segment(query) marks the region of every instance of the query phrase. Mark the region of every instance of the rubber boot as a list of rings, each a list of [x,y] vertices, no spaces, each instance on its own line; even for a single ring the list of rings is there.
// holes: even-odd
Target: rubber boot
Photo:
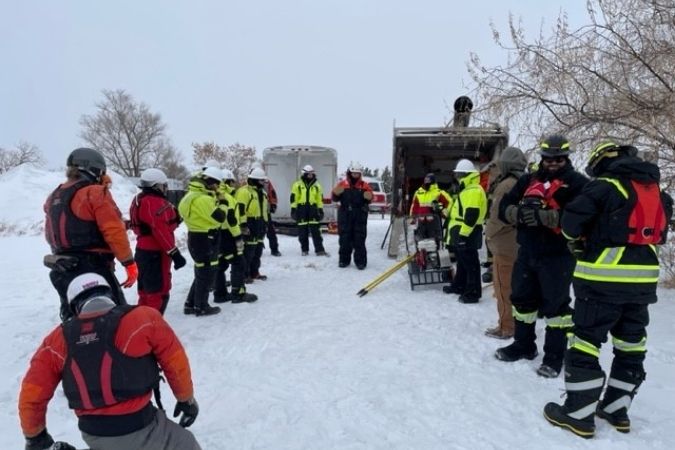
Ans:
[[[603,400],[599,405],[596,413],[598,417],[608,421],[617,431],[624,433],[630,433],[630,420],[627,413],[634,397],[637,393],[639,387],[645,378],[645,373],[618,368],[613,365],[608,384]]]
[[[562,369],[564,356],[566,348],[567,340],[566,334],[569,328],[556,328],[547,326],[545,330],[544,353],[542,364],[537,371],[538,375],[548,378],[554,378],[558,376]]]
[[[535,322],[531,323],[527,323],[515,319],[514,342],[507,346],[498,349],[495,353],[495,357],[502,361],[511,362],[523,359],[533,360],[538,354],[536,344]]]
[[[553,425],[568,430],[581,437],[590,438],[594,436],[595,430],[594,416],[604,384],[605,376],[603,370],[566,367],[565,374],[565,384],[567,395],[564,405],[551,402],[544,406],[544,416]]]

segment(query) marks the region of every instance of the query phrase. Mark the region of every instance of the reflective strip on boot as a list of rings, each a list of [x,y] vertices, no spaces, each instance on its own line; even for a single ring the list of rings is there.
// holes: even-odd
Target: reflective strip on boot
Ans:
[[[522,322],[527,324],[531,324],[536,322],[538,311],[534,311],[529,313],[523,313],[519,312],[515,306],[512,309],[514,319]]]
[[[571,328],[573,325],[572,317],[571,313],[566,315],[558,316],[547,318],[545,320],[547,326],[553,328]]]
[[[601,409],[608,414],[613,414],[622,408],[626,408],[627,411],[630,408],[632,401],[631,397],[628,395],[624,395],[619,398],[611,403],[606,405]]]
[[[597,406],[598,402],[597,400],[575,411],[566,414],[570,417],[578,420],[582,420],[587,417],[595,413]]]
[[[575,382],[565,381],[565,385],[566,391],[572,391],[574,392],[583,391],[600,388],[604,387],[604,377],[585,381]]]
[[[625,352],[646,352],[646,346],[647,338],[643,337],[639,342],[635,343],[628,342],[620,339],[613,336],[612,341],[613,345],[617,350]]]
[[[568,349],[574,349],[580,352],[588,354],[597,358],[600,352],[599,348],[591,343],[582,339],[578,337],[573,333],[568,333]]]

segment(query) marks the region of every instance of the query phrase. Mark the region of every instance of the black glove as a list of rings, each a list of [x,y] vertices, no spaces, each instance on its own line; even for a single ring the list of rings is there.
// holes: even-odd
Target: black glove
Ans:
[[[246,224],[242,224],[240,225],[241,235],[244,236],[249,236],[250,234],[250,230]]]
[[[275,213],[277,208],[277,205],[275,204],[271,204],[270,207],[270,213]]]
[[[297,221],[297,213],[295,208],[292,208],[291,211],[291,216],[292,220]]]
[[[50,448],[54,443],[52,436],[48,432],[46,428],[42,432],[37,435],[33,437],[26,437],[25,450],[46,450]]]
[[[539,222],[544,226],[553,229],[559,227],[559,212],[554,209],[539,209],[538,212],[538,216]]]
[[[432,201],[432,204],[434,212],[441,214],[444,208],[442,204],[440,204],[437,200],[433,200],[435,201]]]
[[[323,209],[318,209],[317,216],[318,220],[321,221],[324,217],[324,213]]]
[[[235,247],[238,254],[243,254],[244,250],[244,242],[243,238],[240,237],[235,240]]]
[[[521,207],[518,209],[519,217],[519,222],[531,227],[537,226],[541,225],[538,215],[539,210],[534,208],[528,207]]]
[[[512,225],[516,225],[518,222],[518,215],[519,210],[517,206],[513,205],[510,205],[506,208],[505,213],[505,218],[508,223]]]
[[[567,246],[569,250],[575,258],[577,258],[581,257],[584,252],[585,248],[585,242],[579,239],[574,239],[576,240],[568,240],[567,242]]]
[[[198,404],[194,398],[192,398],[187,401],[183,402],[178,402],[175,407],[173,415],[175,419],[181,412],[182,414],[179,421],[179,426],[186,428],[192,425],[197,417],[199,410]]]
[[[178,249],[179,248],[174,248],[173,250],[169,252],[169,255],[173,261],[174,269],[177,270],[185,266],[187,262]]]

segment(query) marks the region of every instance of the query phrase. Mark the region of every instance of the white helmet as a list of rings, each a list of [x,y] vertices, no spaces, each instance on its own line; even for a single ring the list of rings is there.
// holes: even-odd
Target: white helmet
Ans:
[[[257,167],[252,169],[248,176],[249,179],[260,180],[265,180],[268,178],[267,177],[263,169]]]
[[[362,173],[363,171],[363,169],[360,163],[358,162],[351,162],[349,166],[348,171],[352,173]]]
[[[202,169],[203,170],[210,167],[219,168],[220,168],[220,163],[214,159],[209,159],[203,164]]]
[[[162,170],[155,168],[148,168],[141,173],[140,180],[140,187],[152,187],[156,185],[167,185],[168,181],[166,174]]]
[[[209,178],[214,179],[220,182],[223,180],[223,174],[222,170],[216,167],[207,167],[207,168],[203,170],[202,175],[203,178]]]
[[[474,165],[470,160],[466,159],[462,159],[460,160],[459,160],[454,170],[455,173],[467,173],[478,172]]]
[[[96,273],[84,273],[74,278],[67,287],[67,299],[70,304],[75,300],[79,300],[82,294],[96,288],[107,288],[107,290],[111,292],[110,284],[100,275]]]
[[[314,168],[310,165],[306,165],[302,168],[302,172],[305,173],[313,173],[315,172]]]
[[[226,168],[224,168],[223,170],[222,168],[223,178],[225,180],[234,180],[235,178],[232,171]]]

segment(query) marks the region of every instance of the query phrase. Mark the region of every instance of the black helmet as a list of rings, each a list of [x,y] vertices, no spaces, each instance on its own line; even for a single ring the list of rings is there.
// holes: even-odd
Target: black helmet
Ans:
[[[101,176],[106,173],[106,165],[104,157],[99,151],[89,148],[77,148],[71,152],[67,159],[67,166],[76,168],[80,171],[94,178],[94,180],[99,181]]]
[[[585,170],[588,175],[594,177],[598,176],[600,171],[602,171],[599,166],[600,162],[608,158],[614,158],[623,152],[623,149],[615,143],[611,141],[605,141],[600,143],[591,151],[587,165]]]
[[[539,154],[543,157],[557,157],[561,156],[568,157],[571,151],[569,141],[565,137],[561,135],[549,135],[540,145],[540,149]]]

